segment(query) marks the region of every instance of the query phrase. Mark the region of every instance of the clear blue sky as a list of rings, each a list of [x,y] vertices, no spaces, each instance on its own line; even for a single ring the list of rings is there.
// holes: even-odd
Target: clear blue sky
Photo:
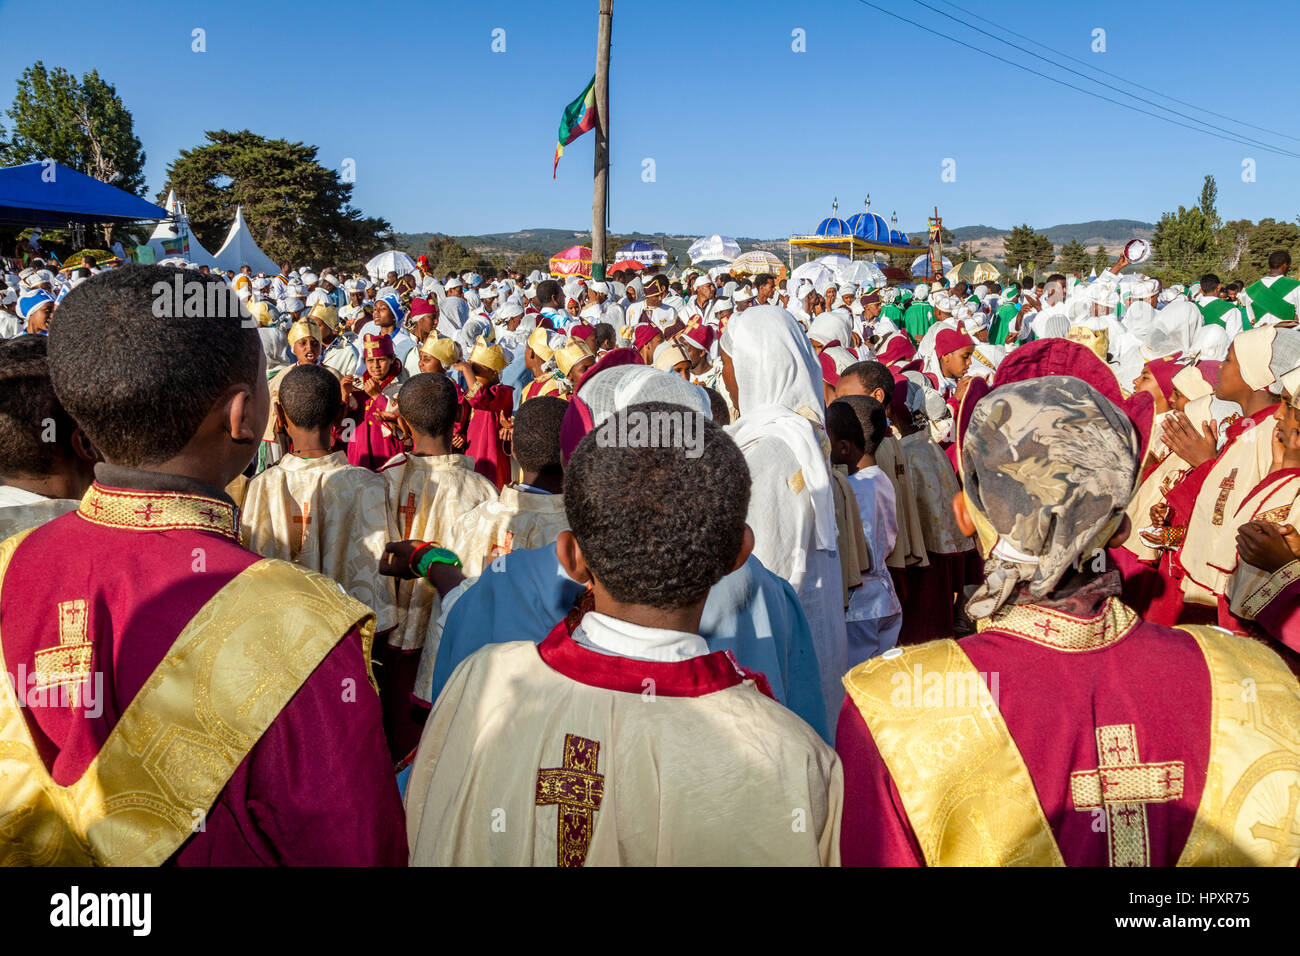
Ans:
[[[854,0],[743,3],[615,0],[611,92],[613,230],[772,237],[811,230],[838,195],[841,216],[857,211],[869,192],[873,209],[914,230],[936,203],[948,225],[1035,226],[1113,217],[1155,220],[1161,211],[1195,203],[1204,174],[1217,176],[1223,218],[1295,218],[1300,212],[1300,161],[1182,129],[1076,93],[900,23]],[[195,9],[175,3],[64,0],[39,29],[30,5],[0,0],[0,102],[7,108],[22,69],[37,59],[81,73],[96,67],[126,101],[146,150],[149,192],[162,188],[168,162],[222,126],[316,144],[323,165],[356,160],[355,204],[366,214],[387,217],[399,231],[486,233],[533,227],[590,228],[592,136],[569,145],[554,182],[550,167],[561,110],[587,83],[594,69],[597,1],[432,3],[260,0]],[[1294,3],[1278,0],[1238,6],[1200,0],[1059,2],[954,0],[963,7],[1133,81],[1217,112],[1300,137],[1294,98]],[[872,1],[952,35],[963,29],[910,0]],[[1068,74],[966,30],[969,42],[1078,83]],[[206,29],[206,53],[191,52],[193,28]],[[492,53],[492,30],[506,30],[506,53]],[[1244,157],[1256,159],[1256,182],[1241,181]],[[1096,27],[1106,29],[1106,53],[1090,51]],[[944,158],[955,159],[956,182],[940,181]],[[791,50],[795,28],[806,30],[806,53]],[[655,182],[642,181],[642,159],[655,160]],[[1269,140],[1300,153],[1300,139]]]

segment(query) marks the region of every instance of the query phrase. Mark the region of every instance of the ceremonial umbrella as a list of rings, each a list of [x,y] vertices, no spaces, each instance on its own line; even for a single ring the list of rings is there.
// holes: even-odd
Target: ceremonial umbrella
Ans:
[[[592,274],[592,252],[589,247],[581,246],[573,246],[558,253],[549,259],[549,267],[551,275],[568,276],[581,276],[590,278]]]
[[[847,266],[853,261],[850,257],[845,255],[832,253],[821,256],[813,261],[822,265],[834,272]]]
[[[366,263],[366,270],[371,277],[377,279],[385,276],[391,271],[400,276],[417,272],[416,264],[406,252],[394,250],[390,250],[379,254]]]
[[[836,278],[840,284],[851,283],[859,287],[868,286],[876,288],[886,285],[886,277],[878,264],[868,260],[856,260],[836,271]]]
[[[648,268],[646,264],[639,260],[635,259],[621,259],[614,262],[610,267],[610,272],[623,270],[632,271],[639,271]]]
[[[906,271],[900,268],[890,265],[880,267],[882,274],[887,281],[897,282],[906,280],[908,276]]]
[[[730,271],[734,275],[753,275],[768,273],[779,276],[786,271],[786,266],[777,256],[770,252],[763,250],[752,250],[742,254],[732,262]]]
[[[947,271],[945,278],[951,283],[962,281],[980,283],[998,280],[1000,273],[997,267],[986,261],[974,260],[969,260]]]
[[[634,240],[619,248],[615,254],[614,261],[616,265],[627,260],[638,261],[644,265],[650,266],[667,264],[669,256],[666,250],[649,242],[638,240]]]
[[[824,283],[830,282],[832,278],[832,271],[817,261],[812,261],[801,264],[794,269],[790,277],[789,283],[796,286],[802,281],[807,281],[815,287],[824,287]]]
[[[111,252],[100,249],[85,249],[72,254],[65,260],[65,264],[59,271],[64,274],[79,269],[86,256],[91,256],[96,259],[97,267],[114,266],[118,265],[123,261]]]
[[[926,277],[929,273],[929,253],[918,256],[912,263],[911,268],[911,275],[914,277]],[[942,258],[942,268],[945,272],[952,268],[952,263],[946,256]]]
[[[733,262],[741,253],[739,245],[733,238],[715,234],[698,240],[689,247],[688,255],[693,265],[705,262]]]

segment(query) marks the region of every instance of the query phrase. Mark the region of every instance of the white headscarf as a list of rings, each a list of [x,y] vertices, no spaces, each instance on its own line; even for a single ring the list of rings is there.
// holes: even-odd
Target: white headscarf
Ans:
[[[710,400],[703,388],[689,383],[679,375],[644,365],[623,365],[609,368],[585,379],[576,396],[591,409],[593,427],[598,426],[612,414],[631,405],[654,401],[681,405],[712,420]]]
[[[1198,360],[1225,361],[1231,342],[1225,327],[1217,324],[1207,324],[1197,331],[1193,340],[1191,350]]]
[[[459,331],[465,324],[469,316],[468,306],[464,299],[449,296],[438,303],[439,316],[437,330],[441,336],[456,338]]]
[[[851,347],[852,324],[847,314],[838,310],[833,310],[819,315],[812,321],[808,333],[808,338],[824,346],[831,341],[837,341],[845,348]]]
[[[742,446],[763,437],[778,437],[798,460],[813,504],[817,549],[831,551],[837,548],[838,538],[827,451],[824,442],[824,396],[820,364],[809,342],[790,313],[776,305],[754,306],[732,316],[721,339],[721,350],[731,357],[737,388],[737,402],[741,417],[727,428],[735,441]]]

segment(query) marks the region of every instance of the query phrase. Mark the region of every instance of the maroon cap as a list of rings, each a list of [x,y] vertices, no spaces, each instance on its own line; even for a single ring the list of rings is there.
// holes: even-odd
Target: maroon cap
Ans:
[[[634,330],[633,337],[634,347],[639,350],[647,345],[657,336],[662,335],[662,331],[657,326],[647,323],[637,324]]]
[[[1170,357],[1151,360],[1146,363],[1149,370],[1158,383],[1166,400],[1170,399],[1174,389],[1173,378],[1183,367],[1175,362],[1177,355]]]
[[[580,323],[572,326],[568,329],[568,334],[570,338],[576,338],[588,342],[594,337],[595,331],[594,327]]]
[[[975,345],[973,341],[966,333],[944,328],[938,332],[935,339],[935,353],[939,358],[966,347]]]
[[[840,374],[837,370],[836,365],[833,358],[824,351],[819,355],[820,364],[825,382],[833,386],[837,385],[840,378]]]
[[[424,315],[428,315],[435,314],[436,310],[428,300],[423,298],[411,298],[409,314],[412,319]]]
[[[887,365],[906,362],[916,355],[916,349],[905,334],[897,333],[889,339],[884,350],[878,356],[879,361]]]

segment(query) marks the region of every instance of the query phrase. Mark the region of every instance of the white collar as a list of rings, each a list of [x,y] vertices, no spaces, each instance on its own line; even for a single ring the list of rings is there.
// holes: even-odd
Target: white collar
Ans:
[[[676,662],[710,654],[707,642],[698,634],[642,626],[593,611],[586,614],[571,636],[578,644],[605,654],[643,661]]]

